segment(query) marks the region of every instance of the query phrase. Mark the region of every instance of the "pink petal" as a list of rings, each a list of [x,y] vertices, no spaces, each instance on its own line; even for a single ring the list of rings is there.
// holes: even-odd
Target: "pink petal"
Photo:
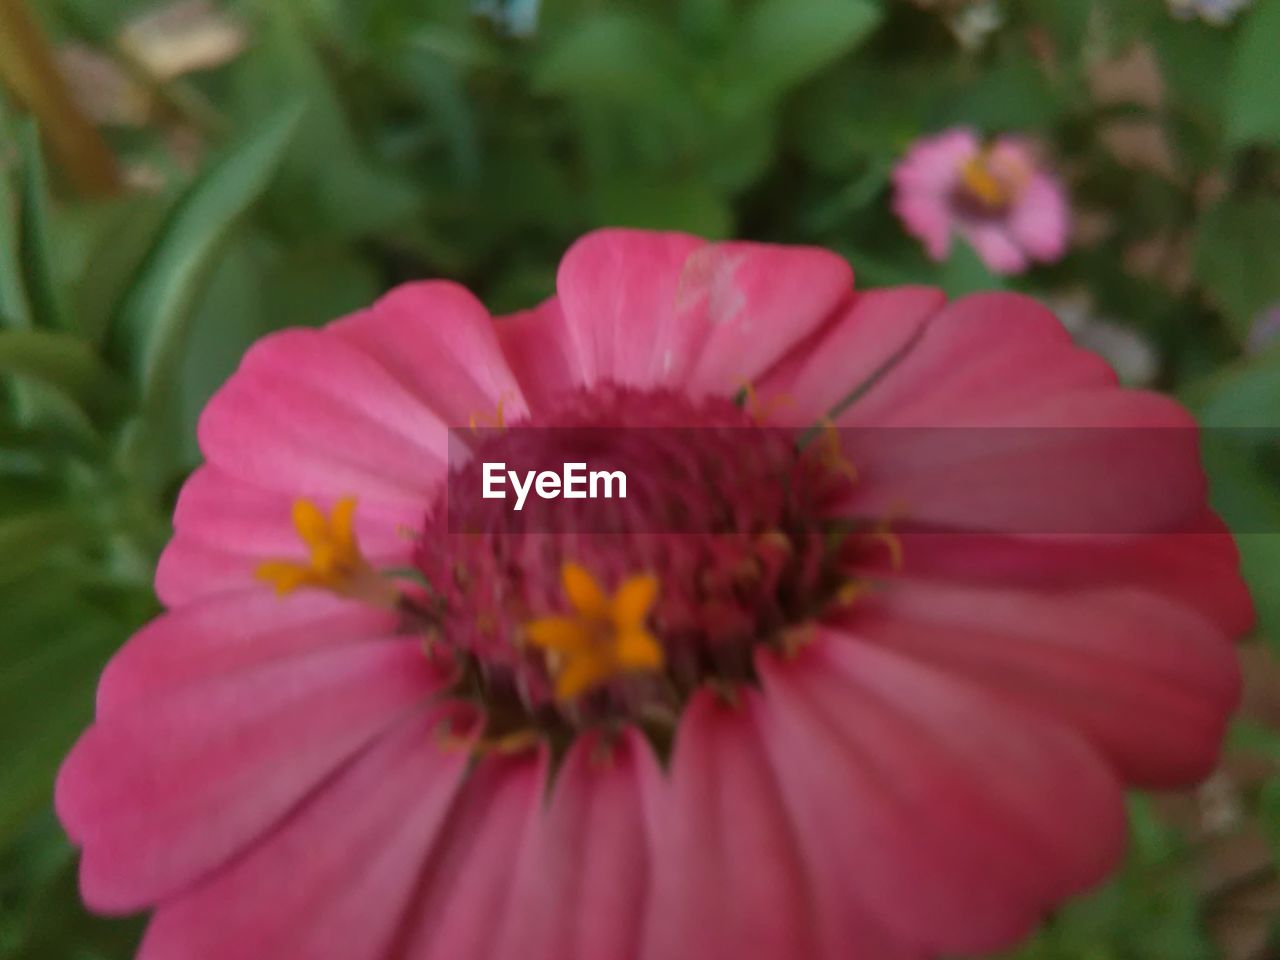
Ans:
[[[1025,271],[1029,265],[1029,258],[1012,233],[1009,224],[1003,219],[985,220],[960,219],[956,225],[957,230],[969,243],[989,270],[996,275],[1011,275]]]
[[[765,686],[761,724],[796,824],[817,833],[810,846],[825,840],[822,879],[865,903],[901,939],[930,954],[992,951],[1017,943],[1056,901],[1096,883],[1113,865],[1123,846],[1123,805],[1118,786],[1095,755],[1070,731],[895,655],[824,632],[794,658],[783,662],[765,654],[757,661]]]
[[[844,260],[818,248],[795,248],[747,243],[707,244],[686,235],[607,229],[584,237],[564,256],[557,283],[570,349],[584,383],[610,382],[639,386],[684,385],[695,394],[730,394],[777,362],[791,346],[821,324],[850,293],[852,274]]]
[[[906,532],[901,535],[906,577],[935,578],[980,586],[1073,589],[1093,587],[1135,587],[1187,606],[1214,621],[1226,636],[1239,637],[1251,629],[1254,619],[1252,603],[1239,571],[1239,555],[1233,539],[1219,519],[1206,510],[1182,530],[1129,537],[1069,536],[1036,539],[954,533],[924,534]]]
[[[306,548],[294,527],[291,514],[295,495],[264,489],[235,478],[208,463],[196,470],[183,486],[174,515],[175,535],[164,551],[157,571],[156,588],[162,600],[169,607],[207,596],[236,591],[270,591],[270,587],[256,576],[257,565],[268,559],[306,559]],[[358,501],[355,519],[356,530],[362,552],[375,567],[405,566],[414,546],[414,535],[421,524],[425,508],[421,503],[392,503],[366,498]],[[326,511],[333,507],[334,495],[314,498],[319,506]]]
[[[590,386],[604,381],[648,387],[666,381],[671,371],[688,369],[694,357],[683,352],[691,346],[671,338],[671,320],[686,296],[686,262],[694,252],[705,246],[705,241],[683,234],[606,228],[586,235],[570,247],[561,262],[557,278],[559,302],[566,325],[568,356],[582,383]]]
[[[848,628],[866,640],[889,647],[983,686],[991,695],[1052,716],[1083,734],[1116,766],[1124,780],[1148,787],[1178,786],[1200,781],[1215,767],[1226,722],[1239,698],[1240,673],[1231,640],[1211,621],[1185,607],[1137,589],[1110,586],[1074,591],[983,588],[901,580],[878,596],[864,613],[850,619]]]
[[[894,186],[900,191],[924,191],[940,194],[949,193],[955,185],[964,164],[976,154],[979,148],[978,136],[970,129],[956,128],[934,136],[917,140],[896,167],[893,174]]]
[[[946,259],[950,249],[952,228],[955,218],[952,208],[951,197],[964,165],[979,149],[978,138],[972,130],[955,129],[916,142],[895,168],[892,179],[894,184],[893,209],[909,233],[921,241],[930,257],[938,261]]]
[[[905,523],[1015,534],[1132,534],[1177,529],[1201,513],[1207,489],[1200,467],[1195,423],[1184,410],[1163,396],[1108,388],[1050,397],[965,429],[874,429],[845,432],[839,439],[858,470],[858,478],[843,502],[832,508],[833,515],[900,518]]]
[[[242,553],[208,547],[179,531],[169,542],[160,555],[155,578],[155,593],[166,607],[175,608],[200,599],[238,593],[272,593],[271,587],[255,575],[256,562]]]
[[[707,690],[695,694],[682,716],[676,749],[671,764],[670,787],[654,814],[655,870],[653,901],[646,930],[644,960],[701,960],[705,958],[805,958],[814,956],[816,946],[811,888],[772,774],[762,756],[760,738],[747,711],[726,706]]]
[[[497,335],[507,361],[531,407],[544,411],[555,406],[558,400],[567,393],[584,385],[583,372],[577,363],[573,344],[558,299],[552,298],[535,308],[496,319]]]
[[[849,426],[944,426],[986,422],[1052,396],[1088,386],[1115,385],[1115,375],[1105,361],[1073,346],[1070,336],[1050,311],[1031,298],[1009,293],[981,293],[958,299],[937,313],[912,351],[853,405],[839,423]]]
[[[263,339],[249,351],[239,369],[206,406],[198,427],[201,447],[209,461],[230,475],[264,489],[313,498],[350,495],[407,506],[425,506],[444,471],[448,437],[443,423],[367,354],[346,344],[331,331],[289,330]]]
[[[946,303],[941,291],[923,287],[901,287],[855,293],[846,308],[797,346],[757,384],[756,391],[763,404],[777,397],[780,403],[769,421],[810,425],[831,414],[835,407],[882,372],[918,336],[929,318]]]
[[[687,388],[695,394],[732,394],[776,364],[793,346],[822,325],[852,295],[853,275],[845,260],[824,249],[744,243],[725,243],[707,247],[691,256],[685,266],[685,294],[691,307],[690,315],[671,314],[672,326],[662,337],[666,343],[684,336],[696,337],[697,357]]]
[[[949,197],[944,194],[938,194],[931,191],[916,191],[900,187],[893,199],[893,210],[902,222],[906,231],[920,241],[931,259],[938,262],[946,260],[950,253],[952,228],[954,218]]]
[[[503,934],[493,957],[519,957],[523,960],[589,960],[636,957],[642,916],[649,885],[649,843],[646,835],[645,806],[663,785],[662,774],[644,737],[631,729],[609,747],[590,734],[579,737],[556,772],[552,796],[537,829],[531,832],[515,866],[516,877]]]
[[[174,537],[165,549],[156,572],[156,592],[169,608],[205,596],[241,590],[270,591],[254,572],[265,559],[306,559],[306,547],[293,525],[292,510],[296,494],[260,488],[207,463],[188,476],[174,512]],[[357,498],[356,531],[362,553],[376,567],[400,567],[407,563],[413,548],[413,535],[420,528],[426,507],[419,501],[391,503],[375,498]],[[313,499],[321,509],[332,509],[337,494],[331,493]]]
[[[269,662],[344,643],[368,643],[370,639],[393,634],[399,621],[396,614],[313,590],[282,599],[266,588],[197,601],[156,618],[134,635],[107,665],[100,680],[97,703],[99,719],[106,719],[133,705],[168,695],[175,689],[210,678],[242,672]]]
[[[421,960],[479,960],[501,957],[493,951],[511,896],[514,878],[513,859],[539,827],[549,762],[544,749],[513,756],[488,755],[475,766],[436,845],[415,894],[415,906],[396,955]],[[571,909],[570,905],[560,904],[559,909]]]
[[[272,957],[281,960],[378,960],[386,955],[411,899],[427,853],[446,819],[466,771],[470,755],[465,743],[443,750],[438,743],[439,729],[452,709],[425,711],[403,722],[317,792],[249,852],[186,894],[161,907],[149,926],[139,960],[187,960],[194,957]]]
[[[170,695],[120,708],[87,730],[58,773],[56,809],[69,835],[84,848],[81,864],[81,892],[88,906],[102,912],[131,912],[171,895],[239,852],[413,704],[424,701],[443,681],[442,673],[427,662],[416,639],[340,647],[175,689]]]
[[[332,330],[371,355],[438,418],[450,426],[468,426],[473,416],[493,416],[500,402],[512,422],[526,413],[522,393],[502,354],[492,320],[487,310],[467,289],[445,280],[402,284],[378,300],[372,307],[335,324]]]
[[[1056,180],[1044,174],[1036,174],[1027,183],[1010,213],[1007,228],[1014,241],[1034,259],[1046,262],[1056,261],[1065,254],[1070,231],[1070,210],[1065,194]]]
[[[296,498],[287,493],[269,490],[242,481],[206,463],[194,471],[182,487],[174,513],[174,525],[177,530],[206,545],[251,557],[286,557],[298,554],[302,543],[293,525],[291,510]],[[416,531],[422,520],[422,509],[408,509],[373,500],[359,503],[355,514],[356,532],[362,549],[367,555],[400,557],[409,555],[412,544],[405,531]],[[335,498],[320,498],[316,502],[326,513],[332,508]]]

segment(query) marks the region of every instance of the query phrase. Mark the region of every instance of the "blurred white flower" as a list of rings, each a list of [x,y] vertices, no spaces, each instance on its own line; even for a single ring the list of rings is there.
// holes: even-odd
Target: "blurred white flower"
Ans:
[[[247,31],[242,23],[215,7],[207,0],[180,0],[156,9],[127,23],[117,38],[120,48],[158,80],[168,80],[196,71],[211,69],[231,60],[244,49],[248,41]]]
[[[1167,0],[1171,13],[1178,19],[1187,19],[1198,18],[1217,27],[1229,24],[1242,10],[1251,5],[1254,0]]]
[[[473,13],[491,20],[502,32],[515,37],[529,37],[535,34],[540,10],[541,0],[472,0],[471,8]]]
[[[948,25],[961,47],[967,50],[977,50],[983,46],[989,36],[1000,29],[1005,24],[1005,15],[999,4],[994,0],[979,0],[979,2],[970,3],[948,18]]]
[[[1130,328],[1095,314],[1091,295],[1086,291],[1077,289],[1064,292],[1045,299],[1045,305],[1055,313],[1079,346],[1098,354],[1110,364],[1123,384],[1130,386],[1147,386],[1154,382],[1159,372],[1159,359],[1151,343],[1139,333]]]

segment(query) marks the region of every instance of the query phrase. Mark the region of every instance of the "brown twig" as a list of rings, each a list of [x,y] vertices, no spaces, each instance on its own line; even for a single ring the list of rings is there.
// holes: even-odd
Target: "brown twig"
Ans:
[[[74,186],[86,196],[99,196],[116,192],[122,183],[115,158],[105,141],[74,100],[57,66],[48,40],[23,0],[0,0],[0,81],[21,105],[35,116],[57,162]]]

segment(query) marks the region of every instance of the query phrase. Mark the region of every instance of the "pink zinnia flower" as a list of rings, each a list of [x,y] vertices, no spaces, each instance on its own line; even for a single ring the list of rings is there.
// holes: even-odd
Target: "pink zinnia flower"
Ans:
[[[954,129],[917,141],[894,169],[894,209],[908,231],[922,242],[931,259],[942,261],[948,257],[953,231],[970,243],[988,268],[999,275],[1025,271],[1032,261],[1053,262],[1064,256],[1069,232],[1069,209],[1061,183],[1040,167],[1029,145],[1015,137],[1000,137],[985,145],[971,129]]]
[[[496,322],[466,290],[445,281],[410,284],[322,330],[288,330],[259,342],[204,412],[198,434],[207,461],[184,486],[156,584],[167,611],[129,641],[102,676],[95,722],[71,752],[56,783],[57,814],[82,851],[81,890],[90,908],[114,914],[155,908],[140,954],[146,960],[232,957],[649,960],[892,960],[991,950],[1017,942],[1053,905],[1103,878],[1123,848],[1123,784],[1162,787],[1196,781],[1213,768],[1239,682],[1231,641],[1252,618],[1231,539],[1207,509],[1190,418],[1169,399],[1119,388],[1106,363],[1078,349],[1048,311],[1019,295],[976,295],[949,304],[932,288],[854,291],[848,266],[823,250],[702,241],[685,235],[606,230],[584,238],[565,255],[553,300]],[[632,509],[652,533],[450,532],[441,525],[449,425],[508,425],[475,433],[486,461],[545,435],[517,425],[607,427],[647,471]],[[967,448],[933,427],[1013,428],[1018,442]],[[1116,532],[1012,535],[1063,513]],[[701,443],[649,451],[646,428],[697,428]],[[673,515],[721,518],[709,530],[662,534]],[[1162,459],[1133,443],[1135,429],[1174,437]],[[817,521],[854,514],[869,525],[814,537]]]

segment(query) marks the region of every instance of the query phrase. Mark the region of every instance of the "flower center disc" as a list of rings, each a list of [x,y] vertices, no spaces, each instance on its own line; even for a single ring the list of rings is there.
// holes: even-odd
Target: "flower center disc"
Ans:
[[[849,590],[837,563],[838,538],[822,520],[824,502],[847,489],[850,478],[827,444],[798,445],[794,432],[760,425],[746,410],[725,399],[692,400],[672,392],[609,387],[567,396],[561,407],[545,418],[470,435],[471,456],[451,471],[446,493],[431,511],[414,562],[430,586],[436,646],[462,659],[464,680],[490,711],[505,710],[513,727],[595,723],[611,718],[675,714],[695,687],[710,680],[731,684],[752,679],[753,651],[759,643],[785,648],[790,628],[805,622]],[[568,703],[556,690],[557,658],[530,640],[529,625],[583,614],[566,593],[565,570],[589,579],[595,592],[624,594],[642,581],[657,583],[647,606],[627,612],[661,648],[661,667],[607,676]],[[485,463],[557,465],[576,461],[626,473],[627,497],[603,500],[528,499],[518,512],[511,501],[481,498]],[[584,622],[584,637],[600,628]]]
[[[1007,212],[1017,200],[1021,192],[1028,172],[1008,157],[985,150],[970,158],[961,168],[959,182],[956,187],[954,201],[960,209],[974,217],[985,218],[998,217]]]

